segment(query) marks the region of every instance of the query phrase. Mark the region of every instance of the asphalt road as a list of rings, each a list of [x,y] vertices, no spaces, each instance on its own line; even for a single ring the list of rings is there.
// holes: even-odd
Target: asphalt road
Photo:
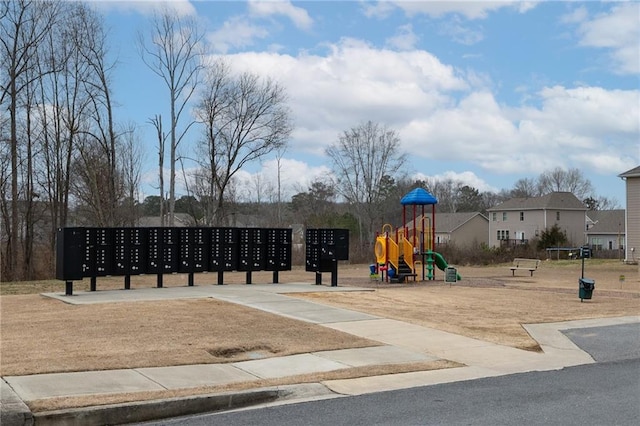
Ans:
[[[250,409],[149,423],[155,425],[226,425],[242,425],[280,426],[289,425],[368,425],[582,425],[637,425],[640,412],[640,324],[570,330],[566,334],[579,346],[591,354],[599,363],[568,368],[559,371],[535,372],[387,392],[286,405]]]

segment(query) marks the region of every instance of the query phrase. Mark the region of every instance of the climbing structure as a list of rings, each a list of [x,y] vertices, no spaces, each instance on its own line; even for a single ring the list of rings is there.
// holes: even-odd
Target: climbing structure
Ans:
[[[404,196],[401,200],[403,208],[403,226],[394,230],[391,225],[385,224],[376,238],[375,251],[377,266],[382,273],[386,272],[388,278],[394,278],[401,282],[408,277],[417,278],[418,272],[422,270],[422,279],[434,279],[433,268],[434,259],[433,250],[433,244],[435,236],[435,206],[437,199],[423,188],[416,188]],[[407,206],[411,206],[413,218],[410,225],[407,222]],[[425,208],[428,204],[432,206],[430,218],[425,215]],[[421,206],[421,213],[418,219],[417,212],[417,206]]]

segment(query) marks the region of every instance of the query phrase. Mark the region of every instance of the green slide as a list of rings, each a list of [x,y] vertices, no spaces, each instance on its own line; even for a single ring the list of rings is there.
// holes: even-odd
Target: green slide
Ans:
[[[433,252],[434,257],[434,261],[439,270],[445,271],[445,269],[449,266],[445,259],[444,259],[442,255],[437,252]],[[457,273],[457,280],[461,280],[461,276]]]

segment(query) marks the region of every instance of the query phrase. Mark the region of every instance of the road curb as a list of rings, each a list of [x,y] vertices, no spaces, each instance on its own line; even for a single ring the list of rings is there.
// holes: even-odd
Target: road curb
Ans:
[[[86,426],[112,424],[122,424],[148,421],[241,408],[266,403],[274,402],[281,399],[287,399],[331,393],[326,387],[322,386],[323,391],[303,385],[291,385],[282,387],[267,388],[218,394],[214,394],[146,401],[43,412],[33,413],[34,420],[36,426]]]
[[[13,390],[9,384],[2,379],[0,382],[0,424],[3,426],[30,426],[34,424],[34,419],[33,415],[28,407]]]

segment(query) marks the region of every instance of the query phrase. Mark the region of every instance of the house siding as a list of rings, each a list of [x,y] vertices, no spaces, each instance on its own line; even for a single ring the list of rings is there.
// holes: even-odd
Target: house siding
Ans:
[[[454,241],[457,246],[466,247],[473,247],[483,243],[487,244],[487,236],[488,226],[486,218],[480,215],[477,215],[460,227],[455,230],[451,233],[451,240]]]
[[[543,231],[548,230],[556,224],[567,235],[568,245],[581,245],[585,243],[586,213],[587,209],[572,193],[558,192],[539,197],[529,198],[514,198],[488,210],[489,222],[489,246],[494,247],[500,246],[501,242],[498,238],[498,231],[508,231],[508,240],[513,244],[520,240],[530,241],[539,237]],[[519,219],[523,213],[523,221]],[[506,212],[506,220],[504,216]]]
[[[625,258],[629,261],[637,261],[640,257],[640,177],[626,177],[626,196],[627,200],[626,215],[626,235]],[[632,247],[635,251],[630,251]]]

